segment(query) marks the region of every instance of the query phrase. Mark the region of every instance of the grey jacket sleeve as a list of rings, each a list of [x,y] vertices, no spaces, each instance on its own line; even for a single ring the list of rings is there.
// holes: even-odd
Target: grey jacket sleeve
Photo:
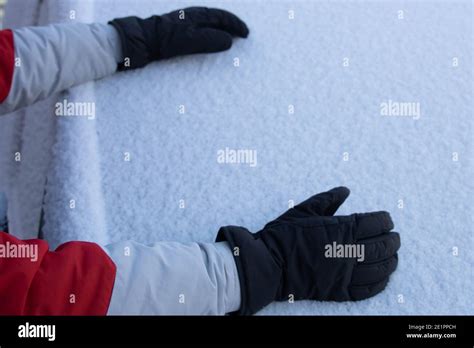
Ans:
[[[227,242],[213,243],[192,243],[162,242],[149,246],[130,241],[109,244],[103,248],[114,262],[117,268],[115,283],[109,308],[108,315],[220,315],[239,310],[241,300],[239,279],[235,262],[230,248]]]
[[[113,27],[107,24],[97,24],[70,23],[66,24],[58,24],[41,27],[27,27],[13,30],[15,57],[15,63],[12,84],[8,96],[0,105],[0,115],[14,111],[22,107],[32,104],[53,94],[82,83],[104,77],[113,73],[117,70],[117,63],[122,60],[120,40],[117,33]]]

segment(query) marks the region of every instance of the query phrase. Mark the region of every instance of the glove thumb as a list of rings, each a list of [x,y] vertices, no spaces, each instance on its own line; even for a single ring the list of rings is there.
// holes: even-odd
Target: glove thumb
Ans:
[[[320,193],[311,197],[303,202],[290,209],[273,221],[266,225],[267,226],[277,222],[286,221],[299,218],[306,218],[316,216],[332,216],[343,203],[350,194],[350,190],[346,187],[336,187],[326,192]]]
[[[344,202],[350,194],[350,190],[346,187],[340,186],[342,187],[337,187],[330,190],[313,196],[293,208],[294,209],[307,217],[308,216],[332,216],[337,210]]]

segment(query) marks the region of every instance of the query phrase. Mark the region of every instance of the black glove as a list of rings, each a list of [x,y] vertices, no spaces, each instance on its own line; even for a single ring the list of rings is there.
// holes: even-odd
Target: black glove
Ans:
[[[130,17],[115,19],[109,22],[118,32],[121,39],[124,62],[119,65],[119,69],[124,70],[142,67],[154,60],[166,59],[177,56],[198,53],[209,53],[223,51],[229,49],[232,44],[232,37],[237,36],[245,38],[249,35],[249,30],[243,21],[233,14],[224,10],[201,7],[192,7],[181,10],[177,10],[164,15],[141,19],[137,17]]]
[[[389,231],[393,228],[393,223],[388,212],[378,212],[340,216],[332,216],[349,195],[350,191],[343,186],[312,197],[291,209],[264,227],[260,232],[253,234],[243,227],[230,226],[220,228],[216,241],[228,241],[232,249],[238,270],[241,289],[241,308],[236,314],[253,314],[273,301],[288,301],[293,295],[294,300],[310,299],[315,300],[351,301],[366,299],[378,293],[384,289],[392,272],[396,269],[398,260],[397,251],[400,246],[400,238],[398,233]]]

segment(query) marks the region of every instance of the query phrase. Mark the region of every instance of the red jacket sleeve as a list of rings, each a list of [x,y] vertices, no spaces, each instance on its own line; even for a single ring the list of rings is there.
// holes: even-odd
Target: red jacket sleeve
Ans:
[[[108,309],[115,279],[116,268],[114,263],[97,244],[85,242],[69,242],[60,246],[54,251],[49,251],[47,243],[42,240],[30,240],[22,241],[4,232],[0,232],[0,315],[105,315]]]
[[[7,98],[12,84],[14,67],[14,45],[13,32],[10,30],[0,30],[0,104]]]

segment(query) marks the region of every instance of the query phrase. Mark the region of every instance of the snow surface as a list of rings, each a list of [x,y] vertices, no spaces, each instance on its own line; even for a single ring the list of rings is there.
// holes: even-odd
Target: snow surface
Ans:
[[[46,187],[44,236],[54,245],[76,238],[106,243],[130,239],[145,243],[162,240],[210,242],[221,225],[241,225],[256,231],[287,208],[290,200],[298,202],[313,194],[343,184],[353,192],[339,214],[380,210],[390,211],[402,241],[398,267],[385,291],[374,298],[356,303],[305,302],[271,304],[261,314],[473,314],[474,275],[473,198],[473,6],[471,1],[196,1],[104,0],[96,1],[61,1],[61,9],[76,9],[79,20],[104,22],[112,18],[134,14],[145,17],[196,4],[230,9],[246,21],[252,33],[247,40],[236,40],[232,49],[224,53],[174,59],[77,87],[62,96],[72,101],[96,101],[96,120],[57,118]],[[381,102],[420,102],[421,118],[381,116]],[[258,165],[217,163],[217,152],[226,148],[256,150]],[[58,12],[57,21],[65,21],[68,11]],[[234,67],[235,58],[240,58],[240,67]],[[70,209],[70,199],[75,200],[75,209]],[[184,105],[186,113],[180,114],[180,105]],[[294,114],[289,113],[289,105],[294,105]]]

